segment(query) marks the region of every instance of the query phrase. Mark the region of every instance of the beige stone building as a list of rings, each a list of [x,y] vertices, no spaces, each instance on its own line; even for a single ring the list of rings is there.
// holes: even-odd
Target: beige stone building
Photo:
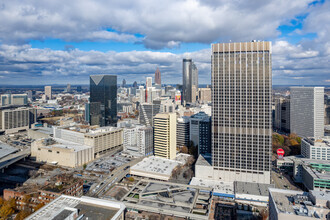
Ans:
[[[53,127],[54,129],[53,133],[55,138],[59,138],[76,143],[93,147],[95,156],[99,156],[100,154],[105,153],[115,148],[123,147],[123,129],[115,127],[103,127],[99,128],[90,126],[86,128],[79,126],[74,126],[72,127]]]
[[[220,181],[241,181],[245,182],[270,183],[271,158],[272,140],[272,111],[271,107],[272,77],[272,57],[271,42],[255,42],[233,43],[224,43],[212,44],[212,64],[211,68],[212,74],[212,165],[214,169],[214,178]]]
[[[198,94],[199,100],[200,102],[204,103],[211,102],[211,88],[199,88]]]
[[[176,117],[176,113],[158,113],[154,118],[154,152],[155,156],[161,157],[169,159],[174,159],[176,156],[176,122],[177,118]]]
[[[77,167],[89,162],[94,159],[94,148],[92,147],[71,142],[60,139],[52,139],[49,138],[45,139],[40,139],[33,142],[31,146],[31,156],[36,158],[36,160],[68,167]]]

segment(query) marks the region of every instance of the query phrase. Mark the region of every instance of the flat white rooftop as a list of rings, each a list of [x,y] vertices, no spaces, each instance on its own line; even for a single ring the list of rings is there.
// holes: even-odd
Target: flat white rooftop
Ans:
[[[230,195],[234,195],[234,183],[232,182],[220,182],[222,181],[204,179],[193,177],[190,183],[190,185],[197,186],[213,188],[214,193],[226,194]]]
[[[144,158],[142,161],[131,167],[130,172],[134,175],[138,175],[155,178],[157,179],[157,175],[160,175],[165,177],[168,179],[171,175],[174,168],[181,164],[180,162],[163,158],[152,156],[150,157]]]
[[[62,195],[56,199],[26,218],[26,220],[42,220],[65,219],[74,211],[78,212],[78,216],[83,216],[82,219],[97,219],[101,220],[116,219],[121,215],[125,208],[124,204],[120,202],[104,200],[95,198],[87,197],[84,196],[80,198],[76,197]]]

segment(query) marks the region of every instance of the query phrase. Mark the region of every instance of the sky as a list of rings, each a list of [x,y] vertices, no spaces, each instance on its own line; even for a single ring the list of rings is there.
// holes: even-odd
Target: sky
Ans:
[[[145,81],[145,77],[152,76],[158,66],[162,75],[162,83],[173,84],[182,84],[182,59],[188,57],[193,59],[199,70],[199,84],[209,84],[211,80],[211,43],[244,42],[255,40],[272,42],[273,85],[330,85],[330,0],[271,0],[164,0],[160,1],[140,0],[49,0],[45,1],[35,0],[0,0],[0,85],[21,85],[72,84],[88,84],[90,74],[118,74],[118,84],[125,78],[128,84],[135,82],[141,83]]]

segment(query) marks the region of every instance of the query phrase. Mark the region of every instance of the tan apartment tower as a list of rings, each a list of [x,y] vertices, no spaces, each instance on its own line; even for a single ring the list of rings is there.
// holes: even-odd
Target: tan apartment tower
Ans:
[[[176,156],[176,122],[177,118],[176,117],[176,113],[158,113],[154,118],[154,155],[156,156],[165,158],[170,159],[174,159]]]
[[[242,43],[220,43],[212,45],[212,142],[212,154],[213,178],[222,181],[238,181],[262,183],[270,184],[272,130],[271,99],[272,79],[271,42],[261,42],[253,41]]]
[[[52,87],[50,86],[45,86],[44,89],[45,97],[46,95],[46,100],[51,100],[52,98]]]

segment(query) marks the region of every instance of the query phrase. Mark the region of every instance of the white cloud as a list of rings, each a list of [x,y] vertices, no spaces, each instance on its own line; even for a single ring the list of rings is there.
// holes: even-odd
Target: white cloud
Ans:
[[[199,69],[201,83],[210,83],[210,49],[199,50],[195,52],[180,54],[165,52],[140,51],[116,52],[82,51],[69,46],[66,51],[46,49],[36,49],[25,43],[32,39],[41,40],[52,38],[68,41],[111,41],[143,43],[147,48],[160,49],[165,47],[170,48],[178,48],[182,42],[189,43],[193,42],[204,43],[219,41],[249,41],[253,39],[275,39],[279,35],[278,26],[282,24],[287,24],[298,15],[308,13],[303,23],[303,28],[295,33],[300,35],[316,33],[316,39],[304,39],[296,44],[292,44],[284,37],[279,40],[273,40],[273,84],[316,84],[329,83],[330,65],[330,19],[329,14],[330,2],[308,6],[312,0],[241,1],[235,0],[175,0],[153,1],[148,0],[130,1],[94,1],[90,0],[80,1],[76,0],[68,1],[59,0],[41,1],[34,0],[26,1],[11,0],[11,1],[0,0],[0,44],[0,76],[5,83],[37,83],[49,82],[60,83],[71,82],[88,83],[88,75],[96,73],[104,73],[117,74],[120,80],[125,77],[128,82],[136,80],[144,81],[144,77],[152,75],[158,65],[163,73],[162,79],[169,83],[181,83],[182,57],[192,57]]]
[[[146,76],[152,76],[158,66],[162,73],[162,78],[164,83],[181,83],[182,80],[181,75],[183,54],[175,54],[167,52],[138,51],[122,52],[117,52],[111,51],[107,52],[91,51],[83,51],[76,49],[65,51],[45,49],[34,49],[27,45],[14,46],[12,45],[1,45],[0,48],[0,76],[5,77],[7,84],[17,84],[15,83],[25,84],[29,83],[36,84],[42,83],[46,81],[49,83],[88,83],[88,75],[101,73],[108,74],[115,74],[119,77],[118,82],[124,78],[130,83],[134,81],[144,81]],[[200,74],[200,79],[202,83],[208,83],[210,79],[210,61],[205,57],[210,57],[210,50],[202,50],[190,54],[198,66]],[[1,71],[3,69],[7,71]]]
[[[149,48],[177,47],[182,42],[191,42],[210,43],[218,40],[249,41],[253,39],[264,39],[276,37],[279,33],[277,29],[280,24],[287,22],[299,14],[306,11],[307,5],[313,0],[297,0],[255,1],[251,2],[226,0],[214,1],[190,0],[175,0],[153,1],[148,0],[112,1],[73,0],[69,1],[57,0],[42,2],[36,0],[24,1],[14,0],[8,1],[0,0],[0,40],[4,43],[11,43],[24,42],[34,39],[41,40],[49,38],[56,38],[68,41],[102,41],[109,40],[125,42],[134,42],[141,41]],[[139,38],[134,35],[136,33],[142,34],[145,38]],[[108,29],[115,30],[120,33],[105,31]]]

